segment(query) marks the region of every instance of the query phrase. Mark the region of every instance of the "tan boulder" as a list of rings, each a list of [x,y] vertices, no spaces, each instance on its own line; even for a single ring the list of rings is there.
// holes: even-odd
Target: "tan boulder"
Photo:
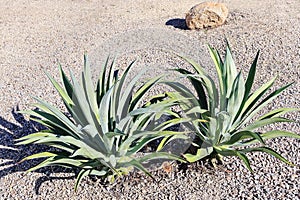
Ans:
[[[186,24],[189,29],[198,29],[211,28],[216,27],[222,25],[225,21],[228,15],[228,10],[226,6],[222,3],[209,2],[205,2],[196,5],[190,9],[188,13],[186,15]]]

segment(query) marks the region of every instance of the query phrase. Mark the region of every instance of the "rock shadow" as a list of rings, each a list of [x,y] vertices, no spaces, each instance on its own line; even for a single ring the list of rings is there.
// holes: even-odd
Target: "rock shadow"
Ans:
[[[186,24],[185,19],[177,18],[173,18],[175,19],[171,19],[166,22],[165,25],[170,26],[174,26],[172,27],[180,29],[184,30],[188,30],[188,28]]]

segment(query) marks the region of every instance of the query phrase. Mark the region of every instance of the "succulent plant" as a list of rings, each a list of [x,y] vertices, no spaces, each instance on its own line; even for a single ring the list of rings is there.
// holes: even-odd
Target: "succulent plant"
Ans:
[[[219,89],[211,76],[198,64],[193,60],[183,57],[194,69],[190,71],[182,68],[175,69],[180,73],[183,78],[187,78],[192,85],[192,89],[178,82],[173,81],[165,82],[177,92],[169,93],[169,97],[179,100],[180,105],[190,122],[184,124],[197,135],[193,144],[196,148],[197,152],[184,154],[184,157],[190,162],[194,162],[208,156],[212,156],[221,160],[222,156],[238,156],[245,164],[248,169],[252,171],[249,160],[246,154],[250,152],[260,151],[270,154],[288,164],[293,164],[265,144],[266,139],[281,137],[291,137],[299,139],[299,135],[295,133],[281,130],[273,130],[264,132],[260,132],[264,126],[280,122],[291,122],[293,121],[281,116],[288,112],[298,110],[293,108],[281,108],[273,110],[257,118],[257,115],[266,105],[272,101],[291,84],[286,85],[268,94],[267,92],[275,82],[276,76],[255,91],[251,91],[254,80],[259,53],[258,52],[252,64],[246,80],[243,79],[241,72],[238,72],[233,59],[229,45],[227,45],[225,58],[223,62],[218,51],[209,46],[209,51],[216,68]],[[256,144],[259,143],[259,146],[248,146],[251,144]]]
[[[33,104],[37,109],[33,110],[21,111],[21,113],[30,115],[32,119],[47,127],[47,129],[17,139],[18,145],[33,144],[44,144],[58,149],[58,151],[52,152],[44,152],[31,155],[21,161],[39,158],[47,158],[42,162],[28,171],[33,171],[43,167],[56,165],[66,167],[76,167],[80,168],[75,187],[76,190],[82,178],[89,175],[106,176],[113,182],[115,176],[125,174],[134,168],[141,170],[151,176],[151,174],[143,167],[143,162],[160,158],[183,160],[177,156],[164,152],[152,152],[138,156],[135,154],[151,141],[164,136],[175,134],[171,131],[164,130],[169,126],[167,122],[162,125],[157,123],[157,119],[165,112],[170,114],[174,114],[169,108],[173,103],[170,101],[162,103],[154,100],[160,97],[152,98],[153,103],[148,102],[144,107],[142,103],[144,97],[153,86],[158,83],[161,77],[155,77],[138,85],[137,81],[143,76],[144,70],[132,79],[128,81],[126,78],[134,62],[131,63],[124,71],[121,77],[118,76],[118,70],[115,70],[114,61],[110,63],[108,58],[97,81],[96,87],[94,86],[89,64],[85,55],[84,64],[84,69],[81,75],[81,83],[77,80],[72,72],[70,72],[71,82],[60,65],[59,69],[62,85],[61,85],[50,75],[46,73],[51,82],[58,92],[63,101],[68,112],[66,113],[41,99],[35,98],[37,103]]]

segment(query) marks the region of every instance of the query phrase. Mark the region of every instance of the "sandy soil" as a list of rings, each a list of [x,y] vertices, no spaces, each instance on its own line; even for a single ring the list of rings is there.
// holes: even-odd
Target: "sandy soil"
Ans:
[[[160,73],[159,68],[151,68],[156,64],[161,63],[175,65],[171,57],[153,49],[158,48],[171,49],[188,55],[207,65],[209,71],[210,65],[205,45],[209,43],[218,48],[224,47],[224,38],[227,37],[232,47],[239,69],[247,70],[257,50],[261,50],[260,66],[258,70],[257,85],[278,74],[278,85],[296,82],[270,108],[283,106],[300,108],[300,94],[300,0],[272,0],[260,1],[224,0],[230,11],[226,24],[216,29],[196,31],[185,30],[183,24],[185,13],[194,5],[200,2],[195,0],[183,1],[167,0],[163,1],[153,0],[101,0],[34,0],[0,0],[0,76],[0,144],[14,148],[13,140],[25,134],[33,131],[34,127],[27,121],[13,111],[17,106],[21,109],[32,108],[28,105],[33,102],[31,95],[41,97],[55,104],[60,104],[57,95],[43,73],[45,69],[56,75],[58,62],[78,74],[82,66],[83,52],[87,51],[93,63],[98,63],[109,53],[120,52],[120,63],[127,62],[138,54],[141,59],[141,67],[144,63],[152,71]],[[24,170],[33,164],[28,162],[21,166],[13,164],[30,153],[36,151],[36,146],[22,148],[18,151],[6,149],[0,147],[0,199],[92,199],[96,198],[117,199],[244,199],[299,199],[299,167],[289,167],[269,156],[254,154],[252,158],[257,175],[251,175],[237,159],[229,159],[222,169],[216,171],[199,168],[189,171],[189,174],[175,173],[163,176],[161,182],[157,184],[146,178],[138,175],[131,180],[122,180],[122,184],[106,187],[97,182],[86,180],[78,194],[73,194],[74,173],[54,173],[50,172],[25,174]],[[270,145],[279,151],[290,160],[299,165],[299,141],[290,139],[271,140]],[[290,130],[300,133],[300,112],[287,115],[298,122],[287,125],[277,125],[280,129]]]

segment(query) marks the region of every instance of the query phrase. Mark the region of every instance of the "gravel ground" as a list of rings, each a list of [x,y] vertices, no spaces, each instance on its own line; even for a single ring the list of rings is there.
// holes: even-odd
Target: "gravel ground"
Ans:
[[[292,139],[276,139],[268,141],[269,145],[298,166],[290,167],[265,154],[255,153],[250,156],[255,174],[249,173],[237,158],[226,158],[223,165],[214,170],[204,163],[195,164],[180,170],[176,164],[172,173],[166,173],[161,168],[152,172],[157,178],[157,183],[138,173],[122,178],[112,185],[102,184],[99,180],[85,179],[76,195],[73,190],[75,179],[72,170],[49,168],[28,174],[24,171],[38,162],[16,163],[27,155],[41,151],[44,147],[34,145],[18,147],[14,146],[13,140],[41,128],[15,111],[32,108],[29,104],[33,102],[31,95],[41,97],[54,104],[61,105],[58,97],[50,83],[44,76],[44,69],[56,75],[58,62],[78,74],[82,66],[83,52],[88,51],[94,71],[98,70],[97,66],[108,53],[118,53],[121,66],[138,57],[137,71],[143,66],[149,68],[150,74],[160,74],[162,69],[184,64],[167,51],[176,51],[198,60],[211,72],[212,67],[205,44],[209,43],[216,48],[223,48],[225,43],[223,38],[227,37],[231,45],[238,68],[246,72],[258,49],[261,53],[256,80],[256,87],[272,77],[278,74],[277,86],[295,82],[292,87],[288,88],[274,103],[269,105],[267,109],[283,106],[300,108],[299,100],[300,96],[300,0],[272,0],[260,1],[224,0],[230,11],[226,24],[216,29],[201,31],[188,31],[183,25],[184,13],[199,1],[192,0],[186,1],[130,0],[126,1],[116,0],[112,1],[80,0],[38,0],[34,1],[24,0],[0,0],[0,72],[1,76],[0,83],[0,199],[299,199],[299,178],[300,172],[299,141]],[[296,123],[280,124],[265,129],[282,129],[300,133],[300,112],[294,112],[286,116],[296,121]]]

